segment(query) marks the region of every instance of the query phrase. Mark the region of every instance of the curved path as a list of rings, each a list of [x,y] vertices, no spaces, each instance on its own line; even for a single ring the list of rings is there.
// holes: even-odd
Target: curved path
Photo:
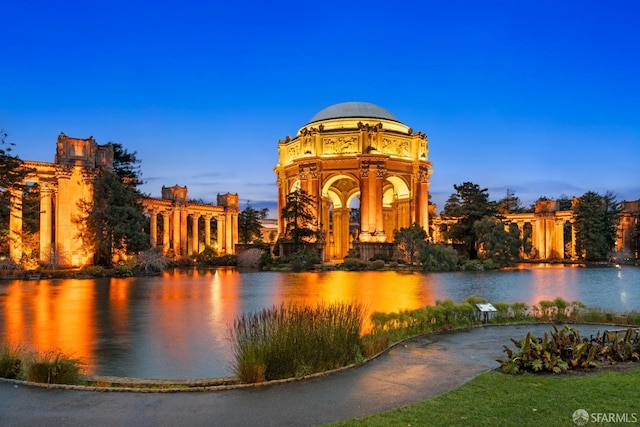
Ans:
[[[176,426],[220,425],[225,426],[308,426],[378,413],[431,398],[458,387],[481,373],[499,366],[496,360],[504,357],[503,345],[511,345],[510,338],[521,339],[529,330],[538,337],[553,329],[550,325],[519,325],[515,326],[491,326],[450,333],[439,333],[417,338],[395,347],[383,355],[359,367],[307,380],[245,388],[204,392],[156,393],[103,392],[40,388],[0,381],[0,425],[15,426]],[[578,329],[584,337],[608,327],[595,325],[580,325]]]

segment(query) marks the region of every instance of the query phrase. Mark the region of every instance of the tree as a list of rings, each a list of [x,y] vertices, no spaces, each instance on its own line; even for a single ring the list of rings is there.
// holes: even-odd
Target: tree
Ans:
[[[515,194],[514,190],[507,189],[506,196],[498,201],[498,212],[501,214],[520,213],[524,211],[524,208],[522,207],[520,199]]]
[[[238,227],[239,239],[241,243],[248,244],[257,241],[262,241],[262,236],[261,231],[262,225],[260,221],[266,219],[268,212],[268,208],[257,210],[252,207],[249,200],[244,210],[239,213],[238,220]]]
[[[458,268],[459,260],[458,256],[455,250],[440,243],[434,244],[427,242],[426,241],[420,251],[420,262],[424,271],[453,271]]]
[[[520,238],[520,232],[516,224],[510,224],[508,230],[505,230],[504,223],[495,217],[484,217],[483,219],[475,222],[474,227],[474,231],[477,237],[480,248],[480,252],[481,258],[490,259],[499,267],[511,265],[519,258],[520,249],[522,246],[522,241]]]
[[[114,151],[113,164],[113,171],[122,183],[130,187],[136,188],[143,184],[142,176],[140,168],[141,162],[137,157],[137,152],[129,152],[119,143],[111,143]]]
[[[129,255],[145,250],[150,246],[149,238],[145,231],[148,227],[148,219],[145,215],[143,206],[141,202],[142,195],[136,187],[142,183],[140,172],[136,165],[140,163],[135,153],[130,153],[119,144],[114,144],[114,166],[113,171],[101,170],[94,180],[93,200],[80,202],[84,215],[79,225],[81,237],[94,251],[96,264],[111,267],[114,253],[120,250]]]
[[[451,239],[455,242],[460,242],[464,244],[465,250],[469,259],[477,259],[477,238],[473,227],[476,221],[482,220],[484,217],[497,215],[498,211],[497,203],[489,201],[488,189],[482,189],[476,184],[469,182],[465,182],[460,185],[453,185],[456,192],[452,194],[445,204],[443,216],[457,220],[446,233],[447,238]]]
[[[24,191],[25,187],[24,180],[30,169],[24,167],[23,161],[17,156],[12,155],[11,152],[15,144],[7,141],[8,135],[5,131],[0,130],[0,252],[8,252],[9,234],[9,226],[11,195],[12,191]]]
[[[286,198],[286,203],[281,212],[282,219],[285,220],[285,236],[290,239],[296,249],[304,242],[309,242],[312,238],[316,236],[316,230],[317,226],[315,213],[313,207],[315,202],[313,197],[304,190],[298,189],[288,194]]]
[[[427,233],[419,224],[415,223],[413,225],[407,228],[402,228],[398,230],[394,230],[394,240],[398,247],[399,252],[401,253],[403,257],[410,265],[414,265],[415,261],[426,242]]]
[[[617,223],[616,218],[620,211],[620,206],[612,192],[608,192],[603,196],[591,191],[580,197],[574,207],[575,248],[578,256],[588,261],[601,261],[607,259],[615,245],[617,233]]]
[[[572,208],[572,199],[567,196],[568,195],[562,194],[557,200],[557,207],[559,211],[564,211],[571,210]]]

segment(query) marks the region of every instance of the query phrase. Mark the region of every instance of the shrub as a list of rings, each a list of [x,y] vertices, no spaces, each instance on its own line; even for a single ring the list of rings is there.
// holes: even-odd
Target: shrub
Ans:
[[[380,270],[384,268],[385,266],[385,261],[381,259],[377,259],[370,263],[370,268],[373,270]]]
[[[360,335],[364,311],[360,305],[335,304],[310,307],[291,304],[287,306],[274,307],[250,314],[241,315],[234,323],[231,331],[235,358],[234,373],[242,382],[253,382],[294,377],[328,370],[354,363],[360,356],[361,340]]]
[[[354,258],[346,257],[343,261],[343,267],[345,270],[352,271],[360,271],[368,269],[368,264],[364,261],[363,261],[358,258]]]
[[[59,351],[52,351],[41,354],[32,355],[32,360],[27,362],[25,377],[26,381],[54,384],[79,384],[81,381],[81,362],[77,359],[72,358],[65,354]]]
[[[136,266],[135,262],[131,261],[126,261],[121,264],[117,265],[114,269],[114,273],[116,277],[130,277],[134,276],[134,273]]]
[[[150,275],[159,274],[169,266],[169,262],[163,255],[161,250],[157,248],[153,248],[142,252],[137,255],[136,260],[137,264],[136,268],[141,274]]]
[[[634,361],[640,361],[640,342],[637,332],[630,328],[623,333],[607,337],[601,337],[599,332],[595,339],[582,338],[578,330],[566,325],[560,330],[552,324],[554,331],[549,336],[546,332],[542,338],[533,337],[530,332],[520,340],[511,339],[516,347],[515,352],[504,345],[504,351],[507,355],[507,360],[498,360],[504,373],[514,374],[529,372],[549,372],[558,373],[571,369],[582,369],[596,367],[600,362],[609,361],[615,362]]]
[[[269,251],[264,251],[261,256],[259,260],[259,267],[262,269],[268,269],[274,265],[275,263],[274,259]]]
[[[484,266],[483,261],[475,259],[477,260],[466,260],[462,265],[462,270],[465,271],[484,271],[485,267]]]
[[[95,277],[104,277],[106,272],[105,273],[105,268],[102,266],[87,266],[82,269],[84,273],[90,276]]]
[[[387,263],[391,261],[391,256],[388,254],[380,252],[373,255],[370,259],[368,260],[372,262],[377,260],[381,260],[385,263]]]
[[[419,258],[424,271],[453,271],[457,269],[459,264],[459,258],[455,250],[447,247],[441,244],[426,244],[421,249]]]
[[[321,264],[322,262],[317,252],[314,248],[305,247],[301,250],[296,252],[291,253],[288,257],[289,264],[292,271],[298,271],[313,270],[317,264]]]
[[[262,257],[266,252],[264,250],[257,248],[251,248],[244,251],[238,255],[238,259],[237,264],[239,267],[254,268],[259,268]]]
[[[23,364],[22,362],[23,352],[21,348],[16,346],[12,346],[5,344],[0,351],[0,378],[17,379],[21,377],[23,373]]]
[[[374,356],[389,347],[390,343],[390,334],[378,334],[376,335],[367,335],[362,338],[361,353],[364,358],[369,358]]]

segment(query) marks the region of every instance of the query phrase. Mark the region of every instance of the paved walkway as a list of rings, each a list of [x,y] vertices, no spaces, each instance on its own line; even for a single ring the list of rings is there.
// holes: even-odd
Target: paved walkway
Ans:
[[[510,338],[521,339],[530,329],[537,337],[553,328],[549,325],[519,325],[515,326],[492,326],[451,333],[441,333],[419,338],[398,346],[376,359],[362,366],[313,379],[256,387],[202,392],[160,393],[99,392],[40,388],[4,382],[0,382],[0,426],[177,426],[309,426],[373,414],[432,398],[460,386],[481,373],[499,366],[496,360],[505,357],[502,346],[511,344]],[[584,337],[607,328],[603,326],[581,325],[578,328]]]

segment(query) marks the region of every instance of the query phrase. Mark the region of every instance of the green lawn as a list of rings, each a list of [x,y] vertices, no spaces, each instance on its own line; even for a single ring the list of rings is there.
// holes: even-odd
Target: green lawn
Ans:
[[[330,426],[506,426],[576,426],[571,417],[576,409],[584,409],[589,413],[590,419],[588,425],[617,425],[607,417],[626,416],[630,424],[640,424],[640,368],[624,372],[602,372],[584,375],[569,374],[559,375],[541,375],[529,374],[513,376],[493,371],[483,374],[457,389],[433,399],[378,415],[335,423]],[[593,422],[594,417],[600,417],[601,423]]]

